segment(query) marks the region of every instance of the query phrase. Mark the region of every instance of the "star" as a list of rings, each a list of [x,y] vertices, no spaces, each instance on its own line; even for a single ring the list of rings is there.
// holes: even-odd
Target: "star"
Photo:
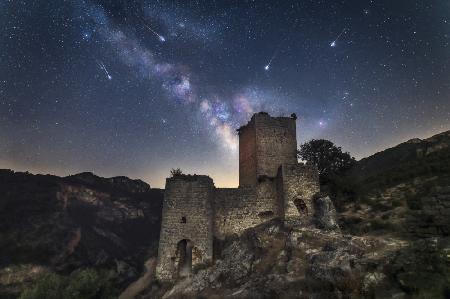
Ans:
[[[317,9],[317,1],[301,1],[301,5],[284,1],[269,0],[251,1],[203,1],[201,7],[182,1],[126,1],[126,5],[115,5],[107,1],[65,1],[66,9],[61,9],[51,1],[35,0],[45,18],[29,18],[29,8],[20,1],[4,1],[0,3],[4,19],[0,34],[5,37],[0,52],[0,117],[0,140],[0,160],[6,157],[10,164],[51,172],[61,171],[57,161],[67,161],[65,172],[90,169],[113,176],[125,173],[147,179],[152,186],[164,187],[164,169],[184,165],[192,165],[192,171],[215,175],[220,186],[236,186],[238,174],[236,148],[238,138],[235,130],[248,122],[253,113],[264,111],[273,116],[297,114],[300,142],[315,138],[324,138],[339,142],[358,158],[363,158],[388,143],[400,142],[406,136],[450,130],[450,88],[447,74],[450,68],[450,19],[443,13],[449,9],[444,0],[425,5],[420,0],[400,1],[392,6],[392,0],[369,1],[356,9],[348,9],[343,1],[334,1],[330,11]],[[74,129],[57,131],[66,125],[64,120],[70,121]],[[37,159],[34,150],[39,146],[41,155]],[[72,140],[70,149],[61,145]],[[391,130],[394,119],[399,130]],[[20,146],[22,140],[28,140],[28,146]],[[362,142],[367,138],[372,140],[368,146]],[[108,138],[116,132],[121,138]]]

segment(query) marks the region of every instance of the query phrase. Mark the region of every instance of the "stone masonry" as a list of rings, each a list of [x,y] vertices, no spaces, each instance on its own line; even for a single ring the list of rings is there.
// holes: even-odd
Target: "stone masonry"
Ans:
[[[314,166],[299,164],[297,159],[296,118],[294,114],[290,117],[271,117],[268,113],[261,112],[253,115],[248,124],[238,129],[239,137],[239,188],[216,188],[211,178],[201,175],[177,175],[167,179],[164,200],[156,275],[160,281],[172,281],[189,274],[197,268],[213,262],[213,240],[236,234],[274,218],[284,219],[286,223],[309,225],[314,212],[313,196],[319,192],[319,178],[317,170]]]

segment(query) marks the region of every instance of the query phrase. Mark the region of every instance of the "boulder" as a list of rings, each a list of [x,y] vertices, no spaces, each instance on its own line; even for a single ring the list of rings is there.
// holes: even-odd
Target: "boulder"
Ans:
[[[337,216],[335,207],[329,196],[323,197],[316,197],[314,200],[315,211],[314,218],[314,222],[317,228],[328,230],[339,230],[339,226],[337,222]]]

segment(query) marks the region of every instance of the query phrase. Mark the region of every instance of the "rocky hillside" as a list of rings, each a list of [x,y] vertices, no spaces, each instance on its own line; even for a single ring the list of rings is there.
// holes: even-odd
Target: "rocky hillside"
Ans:
[[[409,238],[419,238],[437,236],[448,236],[450,232],[450,130],[424,140],[415,139],[361,160],[348,176],[339,181],[336,202],[340,211],[341,226],[349,232],[357,234],[380,231],[384,233],[388,231]]]
[[[104,272],[119,290],[138,277],[143,270],[145,260],[150,256],[156,255],[160,227],[163,190],[151,189],[149,185],[139,180],[132,180],[125,177],[101,178],[89,172],[63,178],[47,175],[35,175],[4,170],[0,170],[0,298],[15,298],[21,291],[46,273],[57,273],[64,276],[76,269],[93,269]]]
[[[324,298],[448,298],[450,291],[448,287],[450,242],[449,238],[427,239],[411,241],[389,236],[356,236],[343,233],[338,230],[328,230],[313,228],[286,227],[276,220],[247,231],[243,236],[228,239],[225,243],[219,260],[210,267],[198,270],[194,275],[179,281],[174,285],[167,286],[155,284],[150,292],[141,298]]]

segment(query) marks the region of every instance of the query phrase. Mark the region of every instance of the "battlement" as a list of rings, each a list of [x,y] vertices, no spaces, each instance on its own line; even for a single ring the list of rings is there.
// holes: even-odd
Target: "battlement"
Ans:
[[[270,114],[266,112],[258,112],[253,115],[246,125],[244,125],[237,129],[237,131],[239,134],[244,130],[253,126],[255,126],[254,125],[256,121],[260,122],[269,121],[267,122],[273,121],[284,122],[288,122],[292,120],[296,121],[297,117],[294,113],[289,117],[282,116],[276,117],[270,116]]]
[[[185,174],[178,174],[171,177],[167,178],[166,179],[166,185],[167,183],[176,182],[201,182],[206,184],[210,184],[214,185],[212,178],[206,175],[199,175],[193,174],[195,175]]]

